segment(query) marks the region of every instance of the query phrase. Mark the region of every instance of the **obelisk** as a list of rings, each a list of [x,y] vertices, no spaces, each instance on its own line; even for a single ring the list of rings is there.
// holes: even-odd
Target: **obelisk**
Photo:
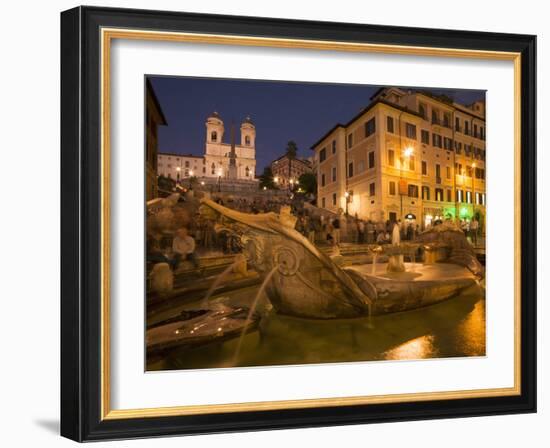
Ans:
[[[238,175],[236,160],[237,157],[235,149],[234,123],[232,121],[231,130],[231,150],[229,154],[229,160],[228,179],[237,179]]]

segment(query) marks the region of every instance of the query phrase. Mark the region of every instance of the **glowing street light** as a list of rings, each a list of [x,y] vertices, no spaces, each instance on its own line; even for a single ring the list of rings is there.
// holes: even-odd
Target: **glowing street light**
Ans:
[[[221,190],[221,179],[223,172],[222,168],[221,167],[218,171],[218,192],[222,191]]]
[[[413,154],[414,150],[412,147],[409,147],[405,148],[403,153],[405,157],[409,157]]]
[[[403,199],[404,191],[406,183],[403,179],[403,170],[404,160],[409,159],[412,155],[415,149],[411,146],[407,146],[409,147],[404,148],[402,152],[402,156],[400,160],[400,179],[399,183],[400,201],[400,211],[401,219],[403,219]]]

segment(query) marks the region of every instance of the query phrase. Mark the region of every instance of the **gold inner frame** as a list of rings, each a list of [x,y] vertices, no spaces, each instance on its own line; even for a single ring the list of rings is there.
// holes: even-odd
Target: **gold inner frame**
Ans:
[[[521,244],[520,234],[521,196],[521,53],[458,49],[328,41],[186,33],[146,31],[133,29],[101,28],[101,177],[101,261],[101,293],[101,419],[119,419],[192,415],[216,413],[307,408],[454,399],[508,396],[521,394],[521,339],[520,317],[521,303],[521,272],[520,268]],[[140,40],[247,46],[390,54],[465,58],[514,61],[514,133],[515,186],[514,208],[515,212],[514,233],[514,387],[502,388],[382,395],[253,402],[206,405],[195,405],[130,409],[110,409],[110,355],[110,148],[110,51],[112,39]]]

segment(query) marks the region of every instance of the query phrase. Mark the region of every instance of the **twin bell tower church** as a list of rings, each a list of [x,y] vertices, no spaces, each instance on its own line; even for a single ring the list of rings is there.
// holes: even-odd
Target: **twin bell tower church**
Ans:
[[[236,145],[235,138],[235,129],[231,124],[230,143],[223,142],[225,128],[224,123],[216,111],[207,118],[206,125],[206,139],[205,156],[206,176],[230,180],[245,180],[253,181],[255,178],[256,161],[255,156],[255,147],[256,129],[249,116],[241,123],[240,130],[240,143]]]

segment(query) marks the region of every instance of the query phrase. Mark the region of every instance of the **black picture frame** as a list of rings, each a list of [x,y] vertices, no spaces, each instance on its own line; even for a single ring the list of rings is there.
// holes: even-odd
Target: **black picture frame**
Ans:
[[[61,435],[79,441],[306,427],[536,412],[536,213],[536,36],[525,35],[292,20],[91,7],[78,7],[61,13],[61,345]],[[101,420],[101,205],[100,100],[101,96],[100,31],[103,27],[330,41],[371,43],[423,47],[454,48],[521,53],[521,324],[521,395],[510,396],[277,410]]]

